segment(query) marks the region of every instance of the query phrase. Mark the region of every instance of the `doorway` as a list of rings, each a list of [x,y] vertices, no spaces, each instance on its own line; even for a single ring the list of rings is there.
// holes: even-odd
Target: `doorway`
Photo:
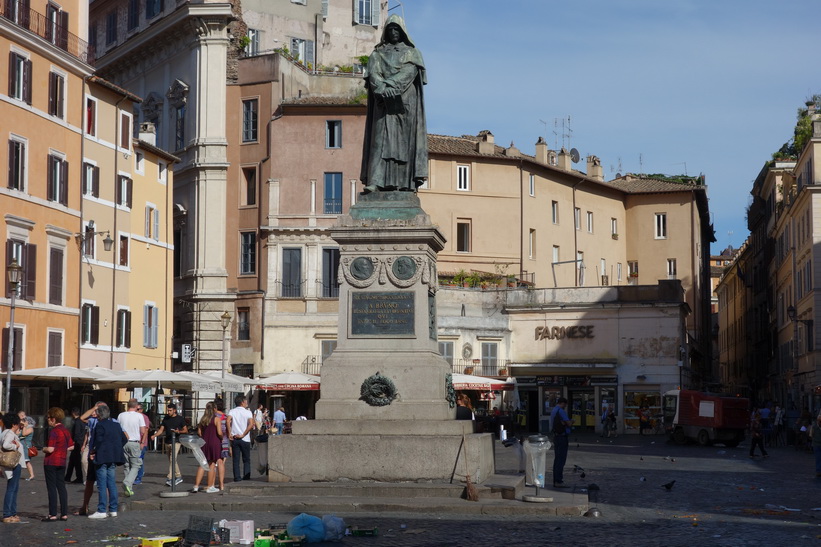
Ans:
[[[569,404],[568,408],[573,427],[579,429],[591,430],[595,427],[596,421],[595,398],[593,389],[585,389],[581,390],[569,390]]]

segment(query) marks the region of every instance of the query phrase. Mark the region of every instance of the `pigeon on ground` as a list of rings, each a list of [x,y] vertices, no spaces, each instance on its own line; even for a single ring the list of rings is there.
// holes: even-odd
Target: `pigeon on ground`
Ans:
[[[576,473],[580,472],[584,472],[584,469],[579,466],[574,464],[573,468],[573,472]]]
[[[586,477],[586,473],[584,472],[583,472],[580,474],[580,478],[583,479]]]
[[[673,480],[663,485],[660,485],[668,491],[668,492],[672,490],[673,487],[676,482],[677,481]]]

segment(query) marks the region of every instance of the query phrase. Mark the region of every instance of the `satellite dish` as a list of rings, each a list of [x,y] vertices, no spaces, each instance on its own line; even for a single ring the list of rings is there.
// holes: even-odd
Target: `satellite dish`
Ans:
[[[617,179],[622,177],[622,174],[620,173],[616,173],[615,178],[617,178]]]
[[[572,148],[570,152],[571,159],[573,163],[578,163],[580,159],[580,155],[578,150],[576,148]]]

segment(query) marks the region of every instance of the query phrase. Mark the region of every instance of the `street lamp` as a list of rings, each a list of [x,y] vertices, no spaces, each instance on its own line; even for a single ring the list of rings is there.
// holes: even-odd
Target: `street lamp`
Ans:
[[[109,252],[112,248],[113,244],[113,240],[110,235],[110,231],[106,230],[98,231],[94,231],[95,224],[93,220],[90,220],[87,226],[87,231],[76,233],[75,236],[79,245],[83,247],[88,239],[98,235],[106,234],[103,240],[104,250]]]
[[[6,383],[4,407],[4,412],[9,413],[10,407],[11,373],[13,369],[14,344],[15,338],[14,321],[15,307],[17,291],[22,275],[22,268],[14,258],[11,263],[7,266],[7,272],[9,285],[11,292],[10,300],[9,339],[7,360]]]
[[[226,360],[227,348],[227,329],[229,328],[231,321],[231,316],[226,310],[220,317],[221,325],[223,330],[222,349],[222,376],[223,385],[222,398],[225,403],[225,396],[224,383],[227,364]]]

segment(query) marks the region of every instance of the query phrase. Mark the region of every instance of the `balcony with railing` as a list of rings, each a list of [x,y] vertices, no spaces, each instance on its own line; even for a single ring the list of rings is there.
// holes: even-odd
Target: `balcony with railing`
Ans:
[[[52,19],[28,7],[28,3],[18,0],[5,0],[0,3],[0,16],[25,29],[68,53],[83,62],[93,66],[95,60],[94,49],[85,41],[68,31],[67,25],[68,19],[66,12],[55,12]]]
[[[321,370],[323,356],[319,355],[309,355],[303,360],[302,365],[302,373],[308,374],[319,375]]]
[[[508,376],[510,359],[454,359],[452,363],[452,369],[454,373],[492,377]]]

